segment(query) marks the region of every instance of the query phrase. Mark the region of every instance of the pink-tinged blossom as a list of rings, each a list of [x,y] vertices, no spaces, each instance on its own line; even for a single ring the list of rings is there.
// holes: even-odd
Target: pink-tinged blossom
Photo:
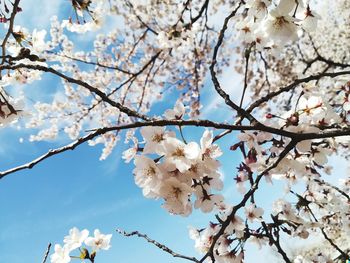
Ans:
[[[308,238],[310,233],[307,230],[304,226],[301,226],[297,227],[294,231],[293,235],[296,236],[297,236],[303,239],[307,239]]]
[[[233,179],[236,181],[236,185],[238,192],[241,192],[239,193],[244,194],[246,191],[245,183],[248,179],[248,177],[245,172],[241,171],[240,171],[236,177]]]
[[[242,218],[236,215],[235,215],[228,226],[226,230],[226,232],[230,234],[233,233],[239,238],[243,237],[244,236],[245,224]]]
[[[249,242],[254,244],[260,249],[264,246],[266,245],[268,240],[265,239],[267,238],[262,237],[258,237],[254,235],[251,235],[248,240]]]
[[[302,152],[307,152],[311,150],[312,140],[303,140],[305,141],[299,142],[296,146],[296,147],[298,151],[304,153]]]
[[[174,178],[170,178],[164,181],[163,181],[161,186],[159,190],[159,195],[166,201],[162,206],[172,214],[176,214],[184,216],[188,216],[192,211],[192,206],[190,202],[189,198],[192,192],[191,187],[186,184],[181,182]]]
[[[200,139],[200,143],[202,154],[202,156],[205,158],[210,158],[214,159],[219,157],[222,155],[222,151],[221,150],[217,144],[213,144],[213,135],[212,131],[206,130],[205,131]]]
[[[212,211],[216,205],[218,205],[224,201],[224,197],[221,195],[216,194],[212,194],[208,193],[205,189],[203,189],[200,187],[198,187],[195,192],[196,197],[197,197],[194,204],[194,208],[198,209],[199,208],[200,208],[202,212],[207,213]]]
[[[327,156],[328,154],[329,156],[332,152],[328,149],[320,147],[318,147],[312,150],[313,161],[314,160],[318,165],[324,165],[326,164],[328,159]]]
[[[223,182],[221,178],[221,174],[217,172],[215,172],[203,178],[204,181],[209,181],[208,184],[209,187],[210,185],[210,188],[220,191],[223,189]],[[205,187],[206,187],[205,183],[204,186]]]
[[[304,8],[304,0],[279,0],[279,2],[277,6],[277,10],[278,8],[282,13],[289,14],[293,14],[296,10],[297,12],[296,8]]]
[[[235,26],[236,30],[238,31],[237,38],[238,38],[242,41],[249,43],[253,42],[255,39],[255,32],[257,29],[257,25],[254,21],[254,19],[249,17],[249,18],[246,19],[238,22]]]
[[[190,178],[190,180],[195,179],[199,179],[203,178],[208,171],[207,167],[207,163],[203,160],[199,159],[194,163],[190,165],[192,166],[183,174],[188,178]]]
[[[256,139],[258,143],[263,143],[261,142],[269,141],[273,139],[273,135],[272,134],[267,132],[259,131],[256,136]]]
[[[251,204],[245,207],[245,214],[247,218],[250,222],[252,222],[257,219],[261,219],[262,215],[263,215],[264,211],[262,208],[258,207],[257,208],[255,204]]]
[[[257,142],[256,135],[254,133],[248,132],[243,132],[237,135],[237,139],[241,141],[246,142],[247,145],[249,149],[254,148],[256,145],[256,140]]]

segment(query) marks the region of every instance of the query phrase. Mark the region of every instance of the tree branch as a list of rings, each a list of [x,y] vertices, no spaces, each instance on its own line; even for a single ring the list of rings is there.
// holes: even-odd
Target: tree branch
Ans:
[[[137,231],[135,231],[128,233],[122,230],[118,229],[115,231],[120,234],[126,237],[135,236],[145,239],[148,242],[154,245],[160,249],[171,255],[176,258],[180,258],[185,259],[190,261],[199,263],[200,261],[194,257],[191,257],[180,254],[175,252],[166,246],[148,237],[148,236]]]
[[[238,114],[246,118],[251,122],[256,121],[256,119],[242,108],[240,107],[231,100],[229,95],[222,89],[220,84],[216,75],[215,66],[217,62],[217,56],[221,45],[222,45],[225,33],[228,27],[228,24],[231,18],[234,17],[238,10],[241,6],[243,2],[240,1],[237,7],[232,11],[230,15],[226,17],[224,23],[220,32],[219,35],[217,43],[214,49],[212,60],[210,67],[209,66],[210,70],[212,81],[217,92],[224,100],[227,105],[238,112]]]
[[[7,69],[11,69],[11,70],[23,68],[37,70],[45,72],[48,72],[60,77],[71,83],[79,85],[87,89],[91,92],[99,96],[102,100],[106,102],[112,106],[115,107],[124,113],[131,117],[134,117],[139,118],[145,120],[151,120],[148,116],[141,114],[127,107],[126,107],[119,103],[110,99],[109,96],[98,89],[85,82],[81,80],[75,79],[64,74],[52,68],[40,65],[28,65],[24,64],[20,63],[22,64],[12,65],[4,65],[0,66],[0,70]]]
[[[258,130],[272,133],[278,135],[288,137],[295,141],[299,142],[305,140],[321,138],[326,138],[344,136],[350,135],[350,128],[346,129],[326,132],[321,131],[320,133],[294,133],[262,125],[249,126],[239,125],[233,125],[213,122],[209,120],[152,120],[154,121],[136,122],[119,126],[99,128],[95,130],[91,130],[91,133],[74,141],[67,145],[56,149],[52,149],[43,155],[30,162],[2,172],[0,172],[0,180],[7,175],[25,169],[30,169],[42,161],[50,157],[63,152],[74,149],[81,144],[107,132],[124,130],[128,129],[137,128],[148,126],[191,126],[212,128],[219,129],[223,129],[227,131],[239,131]],[[273,167],[265,171],[267,172],[275,167]]]
[[[46,251],[44,255],[44,257],[42,263],[45,263],[46,262],[50,251],[51,245],[51,243],[49,243]]]
[[[6,56],[6,45],[8,40],[10,36],[13,32],[13,29],[15,17],[17,13],[18,8],[20,0],[15,0],[14,4],[13,5],[13,11],[12,11],[9,23],[9,27],[7,32],[5,36],[1,45],[2,51],[2,60],[1,64],[4,64]]]
[[[204,262],[205,259],[212,256],[214,252],[214,248],[216,243],[220,237],[224,234],[225,230],[229,225],[233,219],[236,213],[240,208],[244,207],[246,203],[255,192],[258,189],[259,183],[263,176],[276,167],[290,151],[294,148],[298,141],[294,141],[292,140],[285,148],[280,154],[277,160],[271,165],[258,175],[253,185],[250,189],[244,196],[240,203],[239,203],[233,207],[232,211],[225,221],[222,224],[220,229],[217,234],[213,237],[210,248],[200,261],[200,262]]]
[[[329,77],[333,78],[339,76],[346,75],[350,75],[350,71],[338,71],[340,72],[336,72],[328,73],[326,72],[299,79],[296,80],[292,83],[284,87],[283,87],[276,91],[271,92],[265,96],[259,99],[254,102],[247,108],[246,112],[250,114],[254,109],[258,107],[264,103],[269,101],[273,98],[281,94],[282,93],[287,92],[291,90],[299,85],[303,83],[307,83],[314,80],[318,80],[325,77]]]

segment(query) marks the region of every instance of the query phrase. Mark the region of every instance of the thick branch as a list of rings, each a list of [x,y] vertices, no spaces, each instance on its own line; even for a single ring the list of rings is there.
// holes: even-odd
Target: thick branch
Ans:
[[[299,141],[311,139],[344,136],[350,135],[350,128],[342,130],[317,133],[308,133],[302,134],[294,133],[262,125],[251,126],[237,125],[233,125],[222,123],[218,123],[207,120],[153,120],[155,121],[138,122],[111,127],[100,128],[95,130],[89,134],[65,146],[56,149],[50,150],[45,154],[30,162],[2,172],[0,172],[0,179],[9,174],[26,169],[30,169],[42,161],[54,155],[70,150],[74,149],[81,144],[107,132],[124,130],[128,129],[137,128],[148,126],[191,126],[212,128],[219,129],[223,129],[227,131],[240,131],[257,130],[264,131],[283,136],[288,137],[295,141]],[[267,172],[276,166],[273,166],[264,172]]]

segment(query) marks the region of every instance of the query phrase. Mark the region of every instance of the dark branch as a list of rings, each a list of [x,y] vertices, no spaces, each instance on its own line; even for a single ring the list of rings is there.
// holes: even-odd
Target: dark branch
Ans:
[[[176,258],[180,258],[185,259],[190,261],[199,263],[200,261],[194,257],[191,257],[180,254],[175,252],[166,246],[148,237],[148,236],[137,231],[135,231],[128,233],[122,230],[118,229],[115,231],[120,234],[126,237],[135,236],[145,239],[148,242],[154,245],[160,249],[171,255]]]

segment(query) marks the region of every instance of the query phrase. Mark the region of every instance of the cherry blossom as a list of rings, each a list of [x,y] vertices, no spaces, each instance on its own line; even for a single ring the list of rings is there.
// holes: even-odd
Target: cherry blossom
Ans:
[[[79,229],[75,227],[69,231],[69,235],[65,237],[64,236],[64,241],[65,245],[69,248],[69,251],[73,250],[80,247],[84,241],[88,236],[89,235],[89,231],[85,229],[81,231],[79,231]]]
[[[62,247],[58,244],[56,244],[54,248],[55,252],[56,253],[52,254],[50,258],[52,263],[67,263],[71,261],[71,259],[69,255],[69,250],[66,246]]]
[[[245,208],[245,213],[247,217],[247,219],[251,222],[252,222],[256,219],[260,219],[264,212],[262,208],[256,207],[256,205],[254,204],[250,204],[249,206]]]
[[[95,228],[94,233],[94,237],[87,237],[84,242],[87,246],[91,246],[93,250],[94,251],[98,251],[102,249],[103,250],[107,250],[111,247],[110,242],[112,236],[111,234],[105,235],[106,234],[101,234],[99,230]]]

